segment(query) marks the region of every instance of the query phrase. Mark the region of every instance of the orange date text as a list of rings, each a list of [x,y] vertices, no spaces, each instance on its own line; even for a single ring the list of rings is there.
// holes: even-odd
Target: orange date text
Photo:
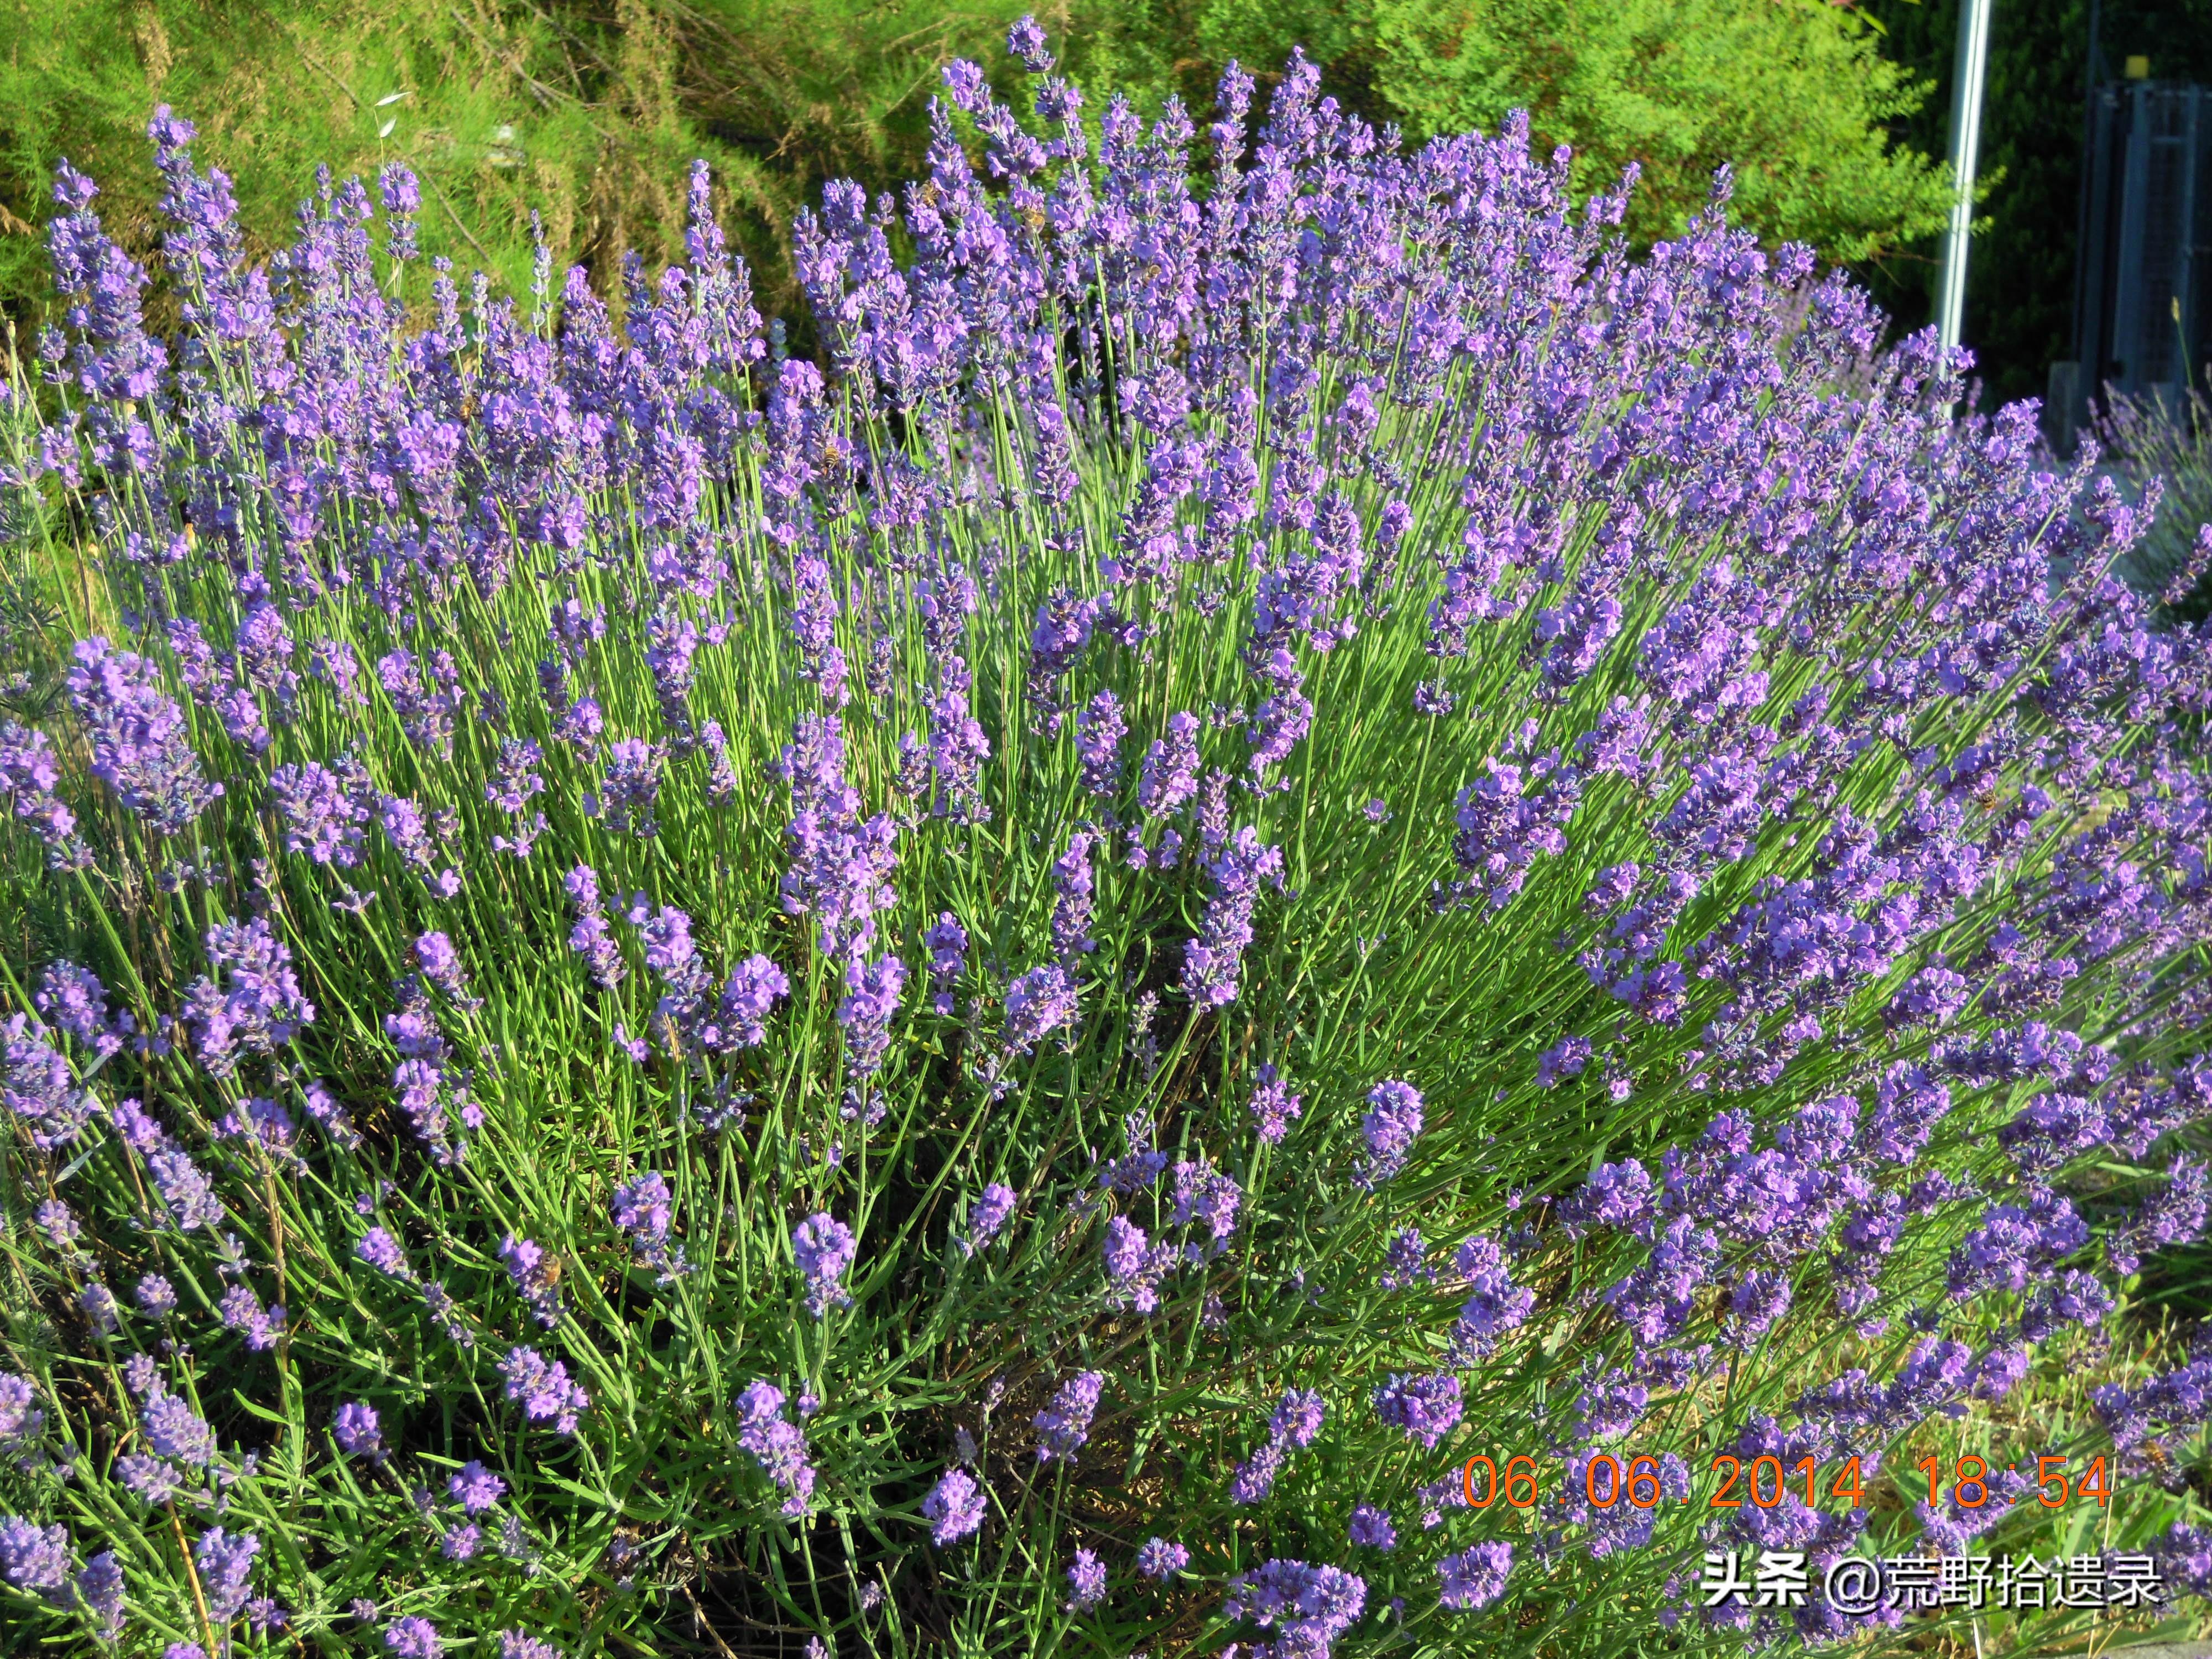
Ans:
[[[1863,1510],[1867,1501],[1867,1478],[1856,1456],[1825,1468],[1809,1455],[1790,1466],[1771,1454],[1747,1459],[1723,1452],[1711,1459],[1706,1506],[1712,1509],[1775,1508],[1793,1495],[1811,1509],[1829,1502]],[[1566,1495],[1604,1509],[1623,1501],[1641,1510],[1653,1508],[1664,1498],[1662,1462],[1652,1455],[1600,1453],[1569,1462],[1566,1480],[1583,1489]],[[1548,1466],[1523,1453],[1500,1460],[1484,1454],[1468,1458],[1462,1471],[1465,1504],[1486,1510],[1502,1499],[1511,1508],[1528,1509],[1539,1502]],[[1948,1500],[1961,1510],[1980,1509],[1990,1500],[1993,1469],[1981,1455],[1967,1453],[1948,1460],[1931,1455],[1913,1466],[1920,1480],[1908,1483],[1917,1493],[1923,1481],[1931,1507]],[[2105,1456],[2094,1456],[2078,1467],[2065,1456],[2037,1457],[2033,1473],[2039,1504],[2053,1510],[2072,1501],[2107,1505],[2113,1492]],[[1552,1460],[1552,1480],[1561,1479]]]

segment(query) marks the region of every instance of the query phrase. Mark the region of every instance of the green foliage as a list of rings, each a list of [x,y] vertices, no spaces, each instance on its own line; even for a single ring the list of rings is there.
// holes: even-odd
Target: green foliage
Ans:
[[[529,213],[540,213],[556,263],[585,262],[606,292],[624,246],[653,258],[675,252],[682,204],[669,191],[685,159],[704,155],[732,198],[725,216],[772,311],[796,311],[785,226],[828,179],[851,175],[878,191],[921,170],[938,68],[955,55],[982,56],[1024,8],[1017,0],[864,4],[858,0],[0,0],[0,309],[37,318],[46,292],[40,240],[52,165],[63,155],[103,182],[106,221],[141,257],[149,252],[156,183],[143,163],[144,120],[157,101],[190,115],[231,160],[244,218],[258,252],[283,240],[301,181],[324,160],[338,177],[403,160],[425,179],[424,246],[520,289],[530,268]],[[1126,87],[1150,110],[1173,93],[1202,112],[1228,60],[1273,67],[1302,43],[1346,106],[1418,137],[1501,123],[1512,107],[1528,106],[1539,142],[1575,146],[1577,188],[1605,189],[1632,159],[1644,170],[1629,228],[1642,241],[1678,232],[1723,159],[1736,167],[1736,217],[1771,240],[1802,239],[1839,261],[1878,258],[1934,230],[1941,210],[1941,170],[1885,131],[1918,108],[1923,83],[1881,57],[1855,15],[1809,0],[1358,0],[1346,6],[1298,0],[1062,0],[1038,9],[1098,113],[1106,87]]]
[[[1473,8],[1452,0],[1383,0],[1374,8],[1377,87],[1409,131],[1421,135],[1498,125],[1510,108],[1528,103],[1536,139],[1576,148],[1576,184],[1583,191],[1605,188],[1631,161],[1644,170],[1629,228],[1639,240],[1674,234],[1705,200],[1714,169],[1725,161],[1735,168],[1735,216],[1771,240],[1804,240],[1838,261],[1863,260],[1938,228],[1948,193],[1942,171],[1923,155],[1892,145],[1881,125],[1918,106],[1924,86],[1876,55],[1872,33],[1851,12],[1810,0],[1510,0]]]
[[[1807,240],[1827,258],[1853,263],[1887,253],[1939,228],[1946,198],[1942,169],[1919,151],[1893,144],[1886,127],[1920,108],[1926,83],[1877,54],[1875,33],[1852,12],[1812,0],[1356,0],[1349,6],[1298,0],[1151,0],[1076,40],[1078,71],[1176,87],[1189,102],[1209,96],[1212,76],[1227,58],[1272,65],[1296,42],[1324,67],[1325,85],[1370,119],[1395,121],[1413,137],[1500,126],[1512,108],[1528,107],[1537,141],[1575,149],[1575,186],[1584,193],[1609,188],[1630,161],[1644,171],[1628,228],[1639,242],[1676,234],[1706,198],[1716,167],[1735,165],[1736,217],[1771,240]]]
[[[531,211],[540,213],[556,264],[587,263],[606,291],[624,247],[656,260],[681,248],[683,163],[703,155],[733,198],[730,228],[779,308],[789,307],[787,228],[792,210],[830,178],[850,173],[878,188],[915,167],[926,140],[926,98],[941,62],[1000,37],[1019,9],[790,3],[704,7],[620,0],[612,7],[397,0],[264,6],[254,0],[144,0],[132,10],[100,0],[0,0],[0,306],[33,317],[46,289],[40,227],[53,163],[64,155],[102,181],[105,221],[141,257],[150,252],[158,182],[146,164],[145,119],[157,101],[189,114],[229,161],[253,251],[262,253],[287,237],[300,182],[325,160],[337,178],[403,161],[424,180],[424,251],[487,269],[514,290],[527,287]]]
[[[641,106],[611,113],[533,84],[560,43],[546,26],[514,27],[483,5],[459,9],[404,0],[269,8],[227,1],[149,0],[128,11],[101,0],[9,0],[4,62],[0,62],[0,191],[18,234],[0,240],[0,283],[14,311],[44,292],[44,252],[21,222],[44,222],[51,209],[45,185],[61,155],[101,179],[106,219],[140,252],[149,245],[158,183],[146,162],[145,121],[156,101],[186,110],[231,160],[246,226],[258,251],[284,239],[300,185],[324,160],[339,178],[403,159],[423,176],[427,250],[491,268],[509,283],[527,282],[529,210],[540,210],[562,254],[632,238],[656,249],[669,204],[625,213],[604,181],[629,152],[681,143]]]

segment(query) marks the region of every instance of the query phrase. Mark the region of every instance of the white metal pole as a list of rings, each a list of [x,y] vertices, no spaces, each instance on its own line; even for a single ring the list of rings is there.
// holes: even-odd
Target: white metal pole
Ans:
[[[1950,158],[1954,182],[1954,193],[1942,246],[1937,316],[1940,339],[1946,349],[1960,344],[1966,285],[1970,236],[1986,74],[1992,0],[1960,0],[1950,127]]]

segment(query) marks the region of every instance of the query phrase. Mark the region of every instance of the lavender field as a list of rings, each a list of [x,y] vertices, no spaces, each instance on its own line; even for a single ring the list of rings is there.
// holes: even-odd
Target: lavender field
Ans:
[[[0,1188],[0,1651],[94,1655],[1361,1656],[2091,1652],[2197,1629],[2210,1590],[2212,1073],[2212,643],[2118,579],[2148,513],[2041,448],[2033,404],[1978,414],[1932,333],[1892,344],[1863,292],[1728,225],[1726,177],[1687,235],[1635,256],[1618,231],[1634,180],[1582,207],[1522,124],[1409,149],[1340,112],[1299,58],[1266,100],[1233,69],[1209,122],[1085,110],[1026,19],[1009,37],[1035,107],[1008,108],[971,64],[945,72],[928,174],[895,200],[834,185],[793,238],[822,362],[792,356],[718,229],[716,180],[693,173],[688,260],[603,292],[545,260],[525,295],[417,256],[416,179],[315,179],[289,248],[250,262],[218,157],[166,107],[148,129],[167,197],[155,269],[111,240],[94,179],[59,168],[52,328],[18,344],[0,413],[0,520],[16,606],[0,747],[0,979],[7,1109]],[[2033,1603],[1966,1594],[1963,1564],[1863,1606],[1833,1593],[1839,1561],[1949,1559],[2055,1575]]]

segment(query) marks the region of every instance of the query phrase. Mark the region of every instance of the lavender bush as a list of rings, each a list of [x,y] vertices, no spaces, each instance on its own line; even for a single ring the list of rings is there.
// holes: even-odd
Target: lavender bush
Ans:
[[[2039,458],[2032,406],[1954,420],[1963,363],[1919,336],[1884,356],[1865,297],[1707,216],[1638,261],[1613,234],[1630,185],[1577,212],[1520,126],[1403,149],[1338,112],[1294,58],[1261,122],[1238,70],[1203,142],[1176,107],[1148,131],[1119,102],[1092,128],[1029,24],[1009,42],[1037,78],[1033,119],[953,66],[927,179],[896,203],[835,186],[795,234],[829,368],[785,356],[694,177],[689,264],[626,276],[621,327],[577,272],[515,304],[414,258],[414,181],[320,182],[289,249],[254,269],[185,122],[154,119],[181,337],[149,337],[143,273],[102,232],[91,181],[60,169],[57,317],[3,411],[15,556],[98,561],[52,718],[5,726],[7,1215],[0,1558],[9,1629],[81,1652],[1641,1652],[1966,1632],[1966,1613],[1704,1607],[1705,1549],[1882,1553],[2154,1551],[2176,1591],[2212,1582],[2189,1474],[2212,1364],[2137,1304],[2206,1224],[2207,638],[2156,631],[2112,569],[2144,516]],[[1862,1467],[1868,1504],[1708,1507],[1720,1451]],[[2110,1504],[2039,1505],[2039,1455],[2109,1460]],[[1470,1509],[1461,1467],[1528,1454],[1539,1501]],[[1653,1459],[1654,1507],[1588,1501],[1598,1455]],[[1987,1503],[1926,1502],[1919,1457],[1987,1459]]]

